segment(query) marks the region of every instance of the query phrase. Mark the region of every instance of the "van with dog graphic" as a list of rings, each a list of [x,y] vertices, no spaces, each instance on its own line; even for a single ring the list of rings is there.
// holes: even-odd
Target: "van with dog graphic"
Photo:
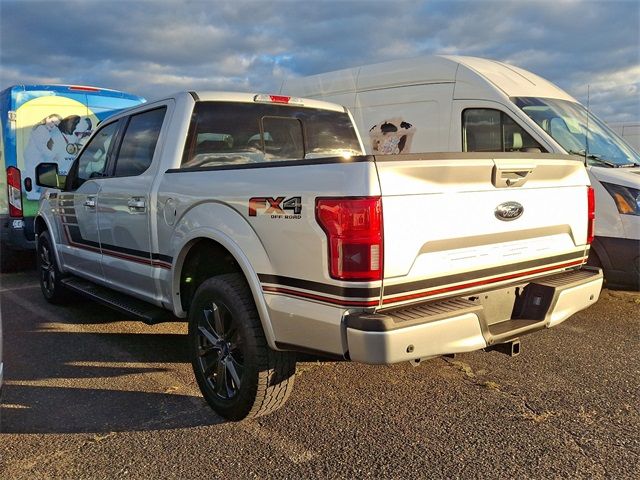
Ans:
[[[44,162],[57,163],[61,172],[66,172],[90,135],[99,122],[117,111],[143,103],[145,99],[138,96],[113,90],[91,87],[67,85],[16,85],[3,90],[0,94],[0,236],[1,245],[0,268],[3,272],[12,267],[16,252],[35,249],[33,222],[41,192],[35,181],[35,165]]]

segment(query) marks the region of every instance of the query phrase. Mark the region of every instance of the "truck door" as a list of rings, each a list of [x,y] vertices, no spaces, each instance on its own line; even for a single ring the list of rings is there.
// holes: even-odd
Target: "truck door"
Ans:
[[[99,209],[98,216],[100,235],[100,243],[103,254],[102,263],[106,282],[116,289],[122,290],[152,302],[156,293],[152,258],[151,235],[151,207],[150,196],[152,184],[156,175],[157,167],[151,168],[155,154],[159,153],[156,147],[167,108],[164,106],[128,116],[124,121],[123,132],[117,154],[113,156],[109,178],[104,179],[98,198]]]
[[[105,169],[113,149],[120,122],[113,122],[100,128],[72,166],[67,184],[68,190],[58,195],[56,217],[61,235],[60,253],[65,267],[83,276],[96,280],[103,280],[97,216],[98,208],[97,197],[100,190]]]

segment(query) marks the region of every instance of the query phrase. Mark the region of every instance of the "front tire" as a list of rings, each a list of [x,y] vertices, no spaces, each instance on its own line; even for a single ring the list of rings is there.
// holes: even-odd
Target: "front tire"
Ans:
[[[280,352],[269,349],[250,290],[243,276],[235,273],[217,276],[204,281],[195,293],[189,312],[189,350],[196,380],[207,403],[221,416],[234,421],[267,415],[284,405],[293,387],[295,375],[295,354],[291,352]]]
[[[54,304],[61,304],[66,303],[69,299],[69,292],[66,290],[61,282],[63,276],[58,267],[52,245],[50,234],[46,231],[38,235],[37,246],[37,267],[39,274],[40,284],[43,295],[48,302]]]

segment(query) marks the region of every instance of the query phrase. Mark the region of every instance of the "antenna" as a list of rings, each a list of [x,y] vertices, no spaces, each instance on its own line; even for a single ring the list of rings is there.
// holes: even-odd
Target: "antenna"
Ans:
[[[589,139],[588,141],[589,133],[589,125],[590,103],[590,84],[588,84],[587,87],[587,110],[586,114],[587,114],[586,122],[585,145],[585,157],[584,162],[586,166],[587,164],[587,157],[589,149]]]

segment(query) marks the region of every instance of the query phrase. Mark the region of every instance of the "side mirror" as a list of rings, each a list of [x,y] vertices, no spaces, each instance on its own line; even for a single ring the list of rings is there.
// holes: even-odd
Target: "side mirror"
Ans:
[[[58,175],[58,165],[55,163],[41,163],[36,166],[36,183],[38,186],[58,189],[63,189],[65,184],[66,177]]]

